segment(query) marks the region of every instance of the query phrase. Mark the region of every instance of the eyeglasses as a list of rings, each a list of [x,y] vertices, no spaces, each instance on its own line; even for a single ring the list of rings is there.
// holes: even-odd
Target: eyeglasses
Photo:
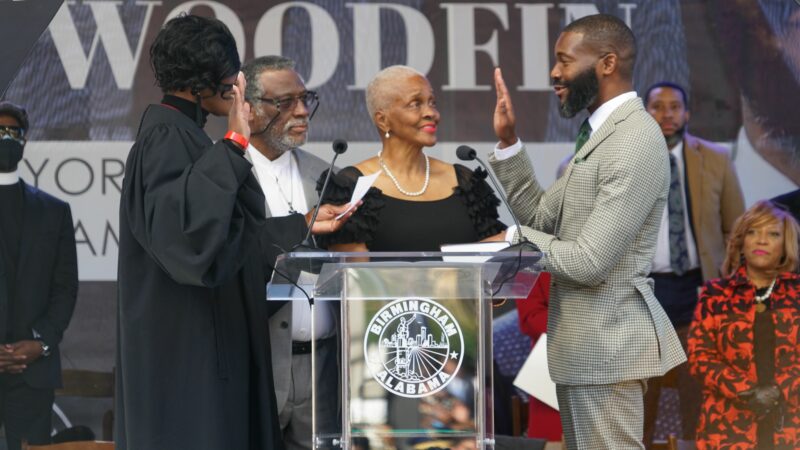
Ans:
[[[8,126],[0,125],[0,138],[3,138],[7,136],[16,139],[24,139],[25,129],[21,127],[13,126]]]
[[[260,101],[272,104],[274,106],[281,112],[289,112],[295,109],[298,101],[302,101],[303,105],[310,111],[309,117],[313,116],[319,104],[319,97],[317,93],[313,91],[308,91],[296,96],[289,96],[277,99],[275,98],[258,98]]]

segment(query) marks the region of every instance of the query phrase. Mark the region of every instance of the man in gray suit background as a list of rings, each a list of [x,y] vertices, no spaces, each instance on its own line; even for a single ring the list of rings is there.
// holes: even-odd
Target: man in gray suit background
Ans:
[[[497,98],[493,126],[500,142],[490,160],[524,229],[509,229],[512,239],[521,234],[547,254],[546,270],[553,274],[548,322],[548,358],[551,378],[555,381],[567,449],[643,449],[643,396],[648,378],[663,374],[686,359],[671,323],[653,293],[653,281],[647,278],[653,258],[658,230],[669,187],[669,167],[666,144],[659,128],[633,90],[632,80],[636,51],[635,37],[623,21],[613,16],[600,14],[582,18],[566,26],[555,45],[555,64],[551,72],[562,116],[573,117],[585,108],[590,114],[577,137],[576,153],[563,176],[546,191],[537,182],[531,163],[515,131],[515,119],[510,97],[499,69],[495,72]]]
[[[310,120],[320,102],[315,92],[307,90],[291,59],[280,56],[264,56],[247,63],[242,69],[246,78],[246,99],[252,105],[250,121],[251,134],[247,157],[253,164],[253,170],[265,195],[267,217],[285,216],[296,213],[305,214],[317,204],[316,182],[321,173],[329,167],[327,162],[299,148],[306,142]],[[288,302],[280,306],[269,319],[272,365],[279,419],[287,449],[312,449],[311,354],[311,320],[309,304],[302,302]],[[316,305],[315,335],[317,339],[317,368],[318,429],[331,429],[337,417],[336,318],[331,305],[318,301]],[[262,239],[264,251],[271,255],[267,264],[274,264],[275,245],[283,246],[285,250],[302,240],[302,229],[297,236]]]

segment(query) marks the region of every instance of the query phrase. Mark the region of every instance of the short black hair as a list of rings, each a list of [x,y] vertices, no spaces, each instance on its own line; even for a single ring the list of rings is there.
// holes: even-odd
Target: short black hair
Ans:
[[[649,103],[649,97],[653,90],[661,88],[670,88],[676,90],[680,92],[682,97],[685,109],[688,110],[689,109],[688,96],[685,89],[681,86],[676,83],[668,81],[660,81],[650,86],[646,91],[644,98],[645,103],[645,107],[647,107]]]
[[[570,32],[582,34],[584,42],[596,49],[598,53],[615,53],[620,61],[619,67],[620,73],[627,78],[632,78],[637,52],[636,40],[632,31],[622,20],[615,16],[607,14],[595,14],[578,19],[565,26],[563,32]]]
[[[189,88],[194,94],[208,87],[216,93],[220,83],[224,79],[238,73],[241,65],[235,40],[226,25],[217,19],[183,14],[168,21],[158,34],[150,49],[151,65],[158,85],[165,93],[183,90]]]
[[[0,101],[0,115],[7,115],[12,117],[16,119],[22,129],[27,131],[29,126],[29,121],[27,112],[24,107],[16,104],[9,101]]]

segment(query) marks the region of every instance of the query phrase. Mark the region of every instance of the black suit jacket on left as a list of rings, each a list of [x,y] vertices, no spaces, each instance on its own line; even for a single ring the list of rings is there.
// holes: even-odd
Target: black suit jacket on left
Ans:
[[[7,298],[7,272],[0,257],[0,336],[5,336],[7,326],[11,326],[12,342],[32,339],[34,329],[51,349],[51,355],[40,358],[28,366],[22,376],[28,385],[35,388],[61,388],[61,371],[59,345],[72,316],[76,300],[78,287],[78,274],[73,222],[69,205],[23,182],[23,209],[21,242],[16,281],[16,298]],[[13,300],[15,317],[8,318],[9,305]]]

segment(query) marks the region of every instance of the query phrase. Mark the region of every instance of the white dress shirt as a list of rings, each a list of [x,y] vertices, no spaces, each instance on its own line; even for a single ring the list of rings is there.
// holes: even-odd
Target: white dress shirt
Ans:
[[[684,165],[683,156],[683,143],[681,140],[670,152],[675,158],[680,179],[682,199],[684,208],[684,216],[685,237],[687,245],[687,250],[689,258],[689,270],[699,268],[699,259],[696,244],[690,227],[688,210],[689,206],[687,202]],[[673,272],[670,261],[669,230],[668,207],[665,206],[661,221],[653,264],[651,271],[656,273]]]
[[[589,116],[588,120],[591,127],[591,132],[590,136],[604,124],[604,123],[617,108],[627,101],[637,97],[636,91],[630,91],[619,95],[607,101],[601,105]],[[512,157],[522,150],[522,142],[519,138],[516,143],[503,149],[498,148],[500,142],[495,146],[494,155],[497,160],[504,160]],[[506,236],[507,241],[512,242],[516,232],[516,225],[512,225],[507,229]]]
[[[303,214],[309,212],[306,203],[302,180],[296,160],[291,151],[284,153],[274,160],[270,160],[251,145],[247,150],[255,169],[257,178],[265,196],[271,216],[276,217],[286,216],[290,214],[290,202],[296,212]]]
[[[304,214],[308,212],[302,180],[295,155],[290,151],[284,153],[274,160],[270,160],[251,145],[246,149],[254,167],[257,179],[266,198],[267,206],[272,217],[282,217],[290,214],[290,202],[296,213]],[[292,308],[292,340],[306,342],[311,341],[311,320],[310,307],[306,301],[294,301],[290,304]],[[315,335],[317,339],[335,336],[333,315],[327,302],[318,301],[315,325]]]
[[[12,172],[0,172],[0,185],[9,185],[16,184],[20,180],[18,170],[16,170]]]

